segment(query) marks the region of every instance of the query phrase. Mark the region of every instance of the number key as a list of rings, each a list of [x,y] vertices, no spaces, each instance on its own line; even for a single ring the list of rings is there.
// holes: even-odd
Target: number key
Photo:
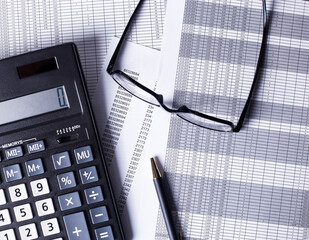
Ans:
[[[15,215],[17,223],[18,222],[24,221],[32,218],[33,216],[30,204],[23,204],[25,205],[21,205],[13,208]]]
[[[25,184],[18,184],[20,185],[16,185],[8,188],[9,190],[10,195],[12,202],[14,202],[26,199],[28,198],[28,196]]]
[[[21,235],[21,240],[30,240],[38,238],[38,235],[36,227],[34,223],[33,223],[31,224],[30,224],[19,227],[20,237]]]
[[[1,239],[6,240],[16,240],[15,234],[13,229],[10,229],[2,231],[0,233],[0,239],[3,240]]]
[[[46,178],[42,178],[44,179],[40,179],[35,181],[30,182],[31,187],[33,195],[34,197],[42,195],[47,194],[50,192],[47,180]]]
[[[41,222],[41,226],[43,233],[44,236],[48,236],[56,234],[60,232],[59,226],[57,218],[51,218],[53,219],[49,219]]]
[[[49,199],[45,199],[35,202],[36,208],[39,216],[43,216],[51,214],[55,212],[53,203],[51,198],[47,198]]]
[[[0,205],[3,205],[7,203],[4,191],[3,189],[0,189]]]
[[[10,224],[11,224],[11,220],[10,215],[8,209],[3,209],[5,210],[1,210],[0,213],[0,227],[3,226]]]

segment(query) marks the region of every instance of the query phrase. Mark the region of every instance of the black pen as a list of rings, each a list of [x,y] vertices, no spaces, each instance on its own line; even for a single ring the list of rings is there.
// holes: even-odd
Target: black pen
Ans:
[[[173,240],[181,240],[181,233],[179,233],[179,237],[178,237],[173,220],[171,212],[169,208],[167,199],[164,190],[163,186],[162,175],[154,158],[150,158],[151,162],[153,176],[153,180],[154,184],[160,204],[164,219],[170,239]]]

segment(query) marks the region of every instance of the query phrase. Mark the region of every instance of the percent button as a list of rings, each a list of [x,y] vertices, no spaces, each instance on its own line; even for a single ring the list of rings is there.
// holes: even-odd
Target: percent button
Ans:
[[[76,186],[76,182],[75,180],[74,173],[72,172],[66,172],[68,173],[61,174],[57,176],[59,186],[60,190],[71,188]]]

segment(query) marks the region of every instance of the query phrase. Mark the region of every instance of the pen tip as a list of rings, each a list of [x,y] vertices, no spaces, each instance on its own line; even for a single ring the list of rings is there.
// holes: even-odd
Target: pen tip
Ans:
[[[152,170],[153,176],[153,178],[159,178],[161,177],[161,173],[160,172],[157,164],[154,158],[152,158],[154,157],[150,158]]]

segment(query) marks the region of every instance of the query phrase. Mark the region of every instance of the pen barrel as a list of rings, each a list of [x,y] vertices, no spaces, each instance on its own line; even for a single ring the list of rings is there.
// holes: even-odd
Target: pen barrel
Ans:
[[[155,187],[159,201],[162,212],[167,229],[169,236],[170,239],[173,240],[178,240],[178,238],[173,219],[171,211],[166,195],[164,191],[163,185],[162,178],[156,178],[154,179],[153,179]]]

